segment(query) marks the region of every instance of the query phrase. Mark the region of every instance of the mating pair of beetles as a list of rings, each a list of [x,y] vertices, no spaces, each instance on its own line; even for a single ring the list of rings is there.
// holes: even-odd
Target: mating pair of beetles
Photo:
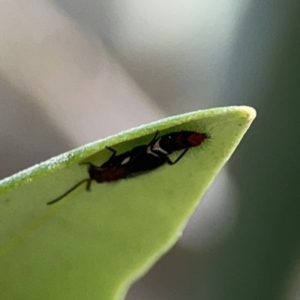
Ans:
[[[100,166],[97,166],[91,163],[81,163],[88,165],[89,178],[85,178],[77,183],[73,187],[57,198],[47,203],[49,205],[56,203],[84,183],[86,183],[86,190],[90,191],[91,184],[94,179],[97,183],[110,182],[143,174],[159,167],[165,164],[174,165],[184,156],[191,147],[199,146],[207,137],[207,134],[190,131],[184,131],[169,133],[165,135],[158,137],[158,131],[157,131],[151,141],[145,145],[139,145],[124,153],[117,155],[117,151],[109,147],[105,147],[113,153],[108,160]],[[183,150],[183,151],[173,162],[169,157],[173,152]]]

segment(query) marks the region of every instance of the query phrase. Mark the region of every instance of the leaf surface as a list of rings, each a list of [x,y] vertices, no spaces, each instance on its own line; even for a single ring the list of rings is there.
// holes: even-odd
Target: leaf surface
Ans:
[[[95,142],[58,156],[1,181],[0,190],[0,299],[19,300],[51,300],[98,299],[105,300],[124,299],[127,290],[131,283],[147,271],[176,241],[203,194],[220,169],[229,158],[255,117],[254,109],[247,107],[228,107],[195,112],[172,117],[127,131],[106,139]],[[110,152],[104,147],[109,146],[121,153],[129,150],[138,145],[147,144],[158,129],[161,135],[171,132],[187,130],[207,133],[209,136],[201,146],[190,149],[180,162],[172,166],[166,165],[143,175],[110,183],[92,184],[92,191],[87,193],[83,185],[55,205],[47,206],[46,203],[63,193],[77,182],[88,176],[86,167],[77,163],[87,161],[100,165],[108,159]],[[179,153],[174,153],[171,158],[176,158]]]

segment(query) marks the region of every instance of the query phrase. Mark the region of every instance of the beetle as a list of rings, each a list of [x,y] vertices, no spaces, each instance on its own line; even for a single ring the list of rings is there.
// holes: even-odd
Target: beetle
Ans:
[[[99,183],[116,181],[120,179],[125,178],[128,172],[125,167],[120,166],[120,167],[112,165],[112,166],[103,167],[101,166],[99,167],[91,163],[80,163],[80,165],[88,165],[88,169],[89,177],[84,179],[80,181],[60,196],[46,203],[49,205],[53,204],[57,202],[65,197],[70,193],[76,189],[83,184],[86,183],[86,191],[90,191],[91,184],[93,180],[94,180]]]
[[[94,179],[98,183],[117,181],[121,179],[137,176],[157,168],[165,164],[174,165],[185,155],[190,148],[198,146],[207,138],[207,134],[190,131],[184,131],[169,133],[157,138],[159,132],[157,131],[151,141],[145,145],[139,145],[124,153],[117,155],[117,151],[109,147],[105,147],[112,153],[109,159],[101,165],[97,166],[88,162],[80,163],[88,166],[89,177],[80,181],[60,196],[51,201],[47,202],[48,205],[54,204],[65,197],[84,183],[86,183],[86,190],[90,191],[91,184]],[[184,151],[173,161],[168,156],[179,149]]]
[[[131,177],[145,173],[157,168],[165,164],[173,165],[177,163],[187,152],[191,148],[200,145],[208,136],[204,133],[200,133],[189,131],[183,131],[179,132],[175,132],[164,135],[160,137],[157,137],[158,133],[157,131],[152,141],[148,145],[144,146],[139,146],[133,149],[129,152],[134,152],[134,155],[131,156],[126,167],[128,171],[127,177]],[[184,150],[173,162],[169,157],[172,153],[180,150]]]

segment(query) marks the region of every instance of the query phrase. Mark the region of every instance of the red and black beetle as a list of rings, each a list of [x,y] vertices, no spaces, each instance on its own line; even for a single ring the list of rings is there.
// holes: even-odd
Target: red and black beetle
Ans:
[[[207,134],[190,131],[184,131],[169,133],[158,138],[158,131],[157,131],[151,141],[145,145],[139,145],[124,153],[117,155],[115,150],[109,147],[106,148],[112,152],[111,157],[99,167],[91,163],[81,163],[88,165],[89,178],[83,179],[59,197],[47,203],[49,205],[56,203],[84,183],[87,183],[86,190],[90,192],[90,187],[93,180],[99,183],[117,181],[121,179],[137,176],[157,168],[165,164],[174,165],[185,155],[190,148],[198,146],[207,138]],[[169,155],[176,151],[179,151],[184,150],[173,162],[169,157]]]

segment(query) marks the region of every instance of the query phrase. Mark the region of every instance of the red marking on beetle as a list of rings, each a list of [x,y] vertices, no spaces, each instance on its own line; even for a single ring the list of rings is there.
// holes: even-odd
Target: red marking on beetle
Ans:
[[[204,133],[194,133],[190,135],[187,139],[190,143],[191,145],[196,146],[200,145],[207,137],[208,136]]]
[[[95,180],[97,183],[110,182],[116,181],[126,177],[127,173],[126,169],[119,167],[121,168],[108,167],[101,169],[101,168],[89,163],[82,163],[84,164],[88,164],[89,166],[88,172],[89,174],[89,178],[86,178],[80,181],[68,190],[65,193],[51,201],[47,202],[48,206],[49,205],[53,204],[59,201],[83,184],[86,183],[86,190],[90,192],[90,187],[93,180]]]

